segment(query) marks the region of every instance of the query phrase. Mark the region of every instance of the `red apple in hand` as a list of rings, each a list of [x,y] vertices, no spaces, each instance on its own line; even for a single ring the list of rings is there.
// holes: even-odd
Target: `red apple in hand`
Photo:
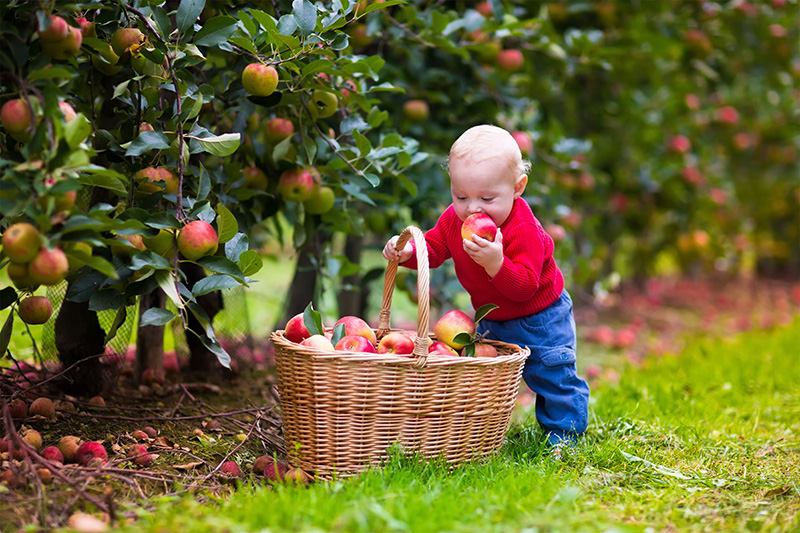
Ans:
[[[193,261],[216,252],[218,247],[218,236],[212,225],[202,220],[195,220],[185,225],[180,232],[178,236],[177,243],[178,249],[183,256]]]
[[[476,328],[474,321],[462,311],[453,309],[445,313],[434,326],[433,330],[438,340],[443,342],[457,350],[463,348],[465,344],[459,343],[453,339],[460,333],[466,333],[471,336],[475,334]]]
[[[372,328],[367,323],[367,322],[360,318],[355,316],[346,316],[341,318],[334,324],[334,329],[336,325],[343,324],[345,328],[345,335],[360,335],[366,337],[374,347],[377,343],[376,336]]]
[[[391,332],[382,337],[377,346],[377,353],[381,354],[388,353],[401,355],[402,354],[412,354],[415,346],[414,341],[412,338],[405,334],[400,332]]]
[[[345,335],[335,344],[335,350],[340,351],[375,353],[376,352],[375,347],[367,338],[361,335]]]
[[[286,339],[292,342],[299,343],[311,336],[311,335],[304,323],[304,313],[299,313],[289,320],[286,325],[284,335]]]
[[[496,234],[498,228],[490,216],[482,213],[475,213],[467,217],[462,224],[461,231],[462,239],[473,240],[473,234],[492,242],[494,241]]]

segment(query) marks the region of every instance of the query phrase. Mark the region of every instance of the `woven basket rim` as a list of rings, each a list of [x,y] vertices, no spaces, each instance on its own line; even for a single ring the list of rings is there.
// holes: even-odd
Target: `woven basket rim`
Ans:
[[[285,339],[285,330],[277,330],[270,335],[273,343],[293,352],[321,359],[332,360],[339,359],[343,361],[379,364],[392,364],[413,365],[418,361],[414,354],[384,354],[338,350],[331,351],[303,345]],[[427,359],[427,364],[436,366],[449,365],[466,365],[489,366],[497,364],[505,364],[526,359],[531,352],[528,348],[509,343],[486,339],[488,340],[481,341],[510,352],[505,354],[499,354],[495,357],[468,357],[429,353]],[[391,331],[399,331],[403,332],[407,330],[396,329]],[[435,339],[434,335],[429,335],[429,339]]]

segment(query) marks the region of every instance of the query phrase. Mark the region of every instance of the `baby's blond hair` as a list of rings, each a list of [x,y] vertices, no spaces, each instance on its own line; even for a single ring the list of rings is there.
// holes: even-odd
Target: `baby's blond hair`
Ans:
[[[446,166],[449,172],[449,164],[452,159],[459,159],[467,163],[475,163],[496,157],[506,158],[508,162],[509,176],[515,179],[528,173],[531,165],[530,161],[523,159],[519,146],[515,140],[507,130],[493,125],[479,125],[470,128],[460,135],[452,145],[446,162]]]

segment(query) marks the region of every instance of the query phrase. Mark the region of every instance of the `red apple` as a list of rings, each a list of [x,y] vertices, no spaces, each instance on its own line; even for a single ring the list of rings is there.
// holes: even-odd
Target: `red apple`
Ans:
[[[278,189],[283,198],[288,201],[299,202],[304,202],[312,197],[316,185],[314,179],[309,169],[301,167],[287,170],[282,173],[279,179]]]
[[[691,147],[691,142],[686,136],[682,135],[676,135],[671,137],[668,144],[668,149],[672,152],[678,154],[684,154],[690,151]]]
[[[265,126],[265,135],[268,142],[275,144],[293,135],[295,130],[292,121],[287,118],[277,117],[269,120]]]
[[[242,169],[242,174],[244,178],[244,184],[248,189],[258,191],[264,191],[268,185],[268,179],[264,171],[254,165]]]
[[[567,237],[566,231],[564,227],[558,224],[548,224],[544,229],[549,236],[557,243],[562,241]]]
[[[100,442],[92,441],[85,442],[78,447],[76,454],[76,459],[79,464],[83,466],[89,465],[92,460],[99,459],[101,463],[105,463],[107,459],[107,452]]]
[[[315,334],[301,341],[300,344],[304,346],[315,348],[320,350],[329,351],[334,351],[335,349],[332,343],[328,338],[323,335]]]
[[[414,340],[409,336],[400,332],[390,332],[380,339],[377,348],[377,353],[381,354],[388,353],[400,355],[407,354],[412,354],[414,350],[415,344]]]
[[[77,114],[72,106],[68,103],[63,101],[59,101],[58,104],[59,108],[62,112],[64,114],[65,120],[68,123],[77,118]]]
[[[21,435],[22,440],[36,451],[40,450],[42,446],[43,442],[42,436],[39,431],[32,429],[26,429]]]
[[[362,352],[371,353],[375,353],[376,351],[375,346],[365,337],[361,335],[344,335],[336,344],[334,348],[338,351]]]
[[[511,134],[514,139],[517,143],[523,156],[528,156],[533,150],[533,143],[530,137],[527,133],[520,131],[515,131],[511,133]]]
[[[181,230],[178,236],[177,241],[178,250],[188,260],[195,261],[205,256],[214,254],[218,248],[218,236],[212,225],[202,220],[196,220],[186,224]]]
[[[80,438],[72,435],[68,435],[61,438],[58,445],[58,449],[62,453],[65,463],[72,463],[77,462],[78,450],[83,441]]]
[[[343,316],[334,325],[334,327],[340,324],[344,324],[345,335],[360,335],[366,337],[374,347],[377,343],[376,334],[366,321],[356,316]]]
[[[12,262],[23,264],[32,261],[37,255],[42,245],[41,238],[37,228],[31,224],[24,222],[13,224],[7,228],[2,237],[3,250],[5,254]]]
[[[120,57],[134,44],[140,44],[144,38],[144,34],[137,28],[119,28],[112,36],[110,40],[111,45],[115,54]]]
[[[26,323],[31,325],[38,324],[45,324],[50,318],[53,311],[52,304],[46,296],[31,296],[24,299],[20,302],[18,310],[20,318]]]
[[[696,95],[691,93],[684,96],[684,102],[688,108],[692,110],[696,110],[700,108],[701,103],[700,98]]]
[[[64,463],[64,457],[61,451],[55,446],[48,446],[41,451],[40,455],[45,459],[52,462]]]
[[[373,39],[367,32],[367,28],[366,24],[356,24],[351,26],[351,28],[348,32],[349,36],[349,41],[352,46],[356,48],[363,48],[369,45]]]
[[[88,20],[84,17],[79,17],[75,19],[81,29],[82,35],[84,38],[89,37],[96,37],[96,32],[95,28],[94,23]]]
[[[418,99],[407,100],[403,105],[403,114],[410,122],[420,123],[424,121],[429,117],[430,111],[428,103],[425,100]]]
[[[624,348],[632,346],[636,340],[636,332],[631,329],[625,328],[617,331],[614,337],[614,341],[613,345],[617,348]]]
[[[29,409],[30,416],[37,415],[50,419],[55,419],[56,415],[56,411],[53,402],[48,398],[44,397],[40,397],[33,401]]]
[[[257,468],[255,464],[253,469],[262,474],[268,481],[283,481],[284,478],[288,470],[288,466],[284,463],[276,460],[270,456],[261,456],[268,458],[259,463],[259,467],[263,464],[263,468]],[[260,458],[255,461],[259,462]]]
[[[739,123],[739,113],[734,107],[730,106],[724,106],[719,108],[717,112],[717,119],[720,123],[731,125]]]
[[[701,186],[705,181],[703,174],[696,167],[690,166],[686,166],[681,171],[681,177],[688,183],[695,186]]]
[[[42,41],[42,47],[47,54],[53,59],[58,60],[65,60],[75,56],[80,50],[83,38],[82,32],[80,28],[72,26],[68,26],[68,34],[63,39],[56,41]]]
[[[492,5],[490,1],[482,1],[477,4],[474,9],[478,12],[485,17],[490,17],[493,13],[493,9]]]
[[[429,347],[428,353],[431,354],[449,355],[454,356],[459,356],[459,353],[453,348],[443,342],[439,341],[434,341],[436,342],[431,343]]]
[[[304,323],[304,313],[299,313],[289,320],[286,325],[284,334],[285,338],[291,342],[299,343],[311,336],[311,335]]]
[[[149,453],[146,447],[141,444],[133,444],[128,448],[127,455],[129,460],[138,466],[145,467],[149,466],[155,459],[153,455]]]
[[[47,29],[41,30],[43,29],[37,30],[40,40],[48,42],[55,42],[66,38],[69,32],[69,26],[63,18],[55,15],[50,15],[50,23]]]
[[[137,181],[137,196],[148,195],[156,192],[162,189],[155,183],[160,182],[164,182],[164,192],[167,193],[177,194],[178,190],[178,178],[170,169],[162,167],[147,167],[136,172],[134,176]]]
[[[0,109],[0,121],[5,129],[16,139],[24,141],[28,135],[27,129],[31,126],[33,118],[31,111],[27,103],[24,99],[19,98],[7,101]]]
[[[461,233],[462,239],[469,240],[473,240],[473,235],[476,235],[493,243],[498,228],[490,216],[483,213],[474,213],[465,219],[461,227]]]
[[[330,187],[324,186],[319,186],[314,189],[310,198],[304,201],[303,203],[306,213],[320,215],[328,212],[333,208],[335,201],[335,193]]]
[[[28,407],[24,400],[20,398],[16,398],[11,402],[10,407],[10,414],[13,419],[25,419],[28,415]]]
[[[454,309],[445,313],[437,322],[434,326],[433,330],[438,340],[443,342],[459,351],[465,345],[455,341],[454,338],[461,333],[466,333],[471,336],[475,334],[476,328],[474,321],[462,311]]]
[[[279,77],[276,69],[272,66],[265,65],[261,63],[250,63],[244,70],[242,74],[242,85],[247,93],[256,96],[269,96],[274,92],[277,86]]]
[[[115,243],[111,245],[111,250],[113,255],[118,256],[132,257],[134,254],[145,250],[145,246],[141,235],[135,234],[137,235],[118,236],[120,235],[115,236]]]
[[[44,285],[55,285],[63,281],[69,269],[69,263],[65,254],[61,249],[57,248],[52,249],[42,248],[36,256],[31,262],[28,267],[31,278],[34,283]]]
[[[515,72],[521,69],[524,63],[524,57],[521,51],[516,49],[507,49],[505,50],[501,50],[497,55],[495,59],[497,66],[501,69],[508,72]]]
[[[477,357],[497,357],[498,353],[496,348],[491,344],[479,342],[474,345],[475,349],[474,356]]]

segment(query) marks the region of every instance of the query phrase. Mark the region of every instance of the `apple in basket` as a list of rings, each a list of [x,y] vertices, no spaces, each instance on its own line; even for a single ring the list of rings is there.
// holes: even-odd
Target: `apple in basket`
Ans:
[[[479,343],[474,344],[474,357],[497,357],[498,355],[497,349],[493,345],[486,343]]]
[[[400,355],[405,354],[412,354],[414,349],[414,340],[407,335],[401,332],[391,332],[382,337],[377,346],[377,353],[381,354],[388,353]]]
[[[459,310],[454,309],[445,313],[437,322],[434,326],[433,330],[438,340],[445,343],[456,350],[462,349],[466,343],[460,343],[455,341],[456,336],[462,333],[467,333],[471,338],[476,333],[476,324],[468,315]]]
[[[322,335],[316,334],[304,339],[300,343],[301,345],[327,351],[334,351],[334,347],[330,340]]]
[[[362,335],[346,335],[337,342],[335,346],[335,350],[340,351],[358,352],[375,353],[375,347],[367,338]]]
[[[366,321],[356,316],[343,316],[334,325],[334,329],[338,324],[343,324],[345,329],[344,335],[361,335],[367,338],[374,347],[377,343],[376,334]]]
[[[459,355],[457,351],[445,343],[440,341],[434,341],[429,347],[429,354],[448,355],[453,356],[457,356]]]
[[[304,313],[299,313],[293,317],[287,322],[284,335],[286,339],[292,342],[300,343],[305,339],[309,338],[311,335],[304,323]]]

